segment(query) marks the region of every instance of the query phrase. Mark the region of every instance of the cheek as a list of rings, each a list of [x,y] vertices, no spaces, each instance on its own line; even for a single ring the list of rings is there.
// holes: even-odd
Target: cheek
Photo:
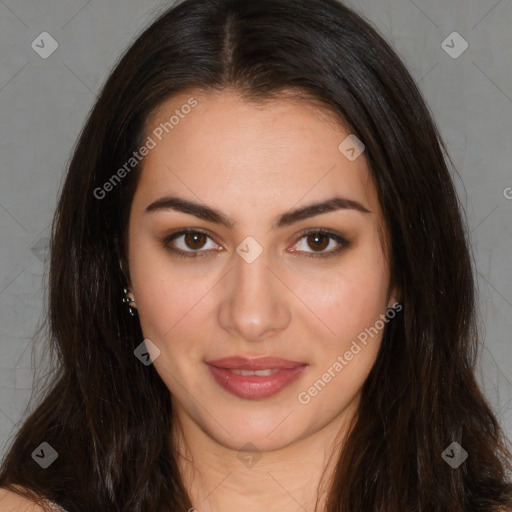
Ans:
[[[137,288],[137,304],[139,316],[144,336],[149,338],[153,337],[161,341],[175,337],[175,334],[182,330],[185,325],[183,321],[188,315],[195,316],[204,306],[201,299],[211,287],[208,282],[185,278],[179,275],[168,276],[168,269],[164,268],[159,273],[157,268],[153,267],[151,272],[140,274]]]
[[[386,322],[380,320],[386,309],[388,283],[386,269],[375,264],[372,268],[364,265],[351,267],[351,271],[337,274],[323,292],[316,297],[317,308],[315,311],[332,332],[327,331],[322,337],[315,336],[315,341],[323,349],[315,351],[316,355],[310,376],[297,399],[301,404],[306,405],[313,402],[327,414],[336,414],[347,407],[353,401],[360,391],[377,358]]]
[[[338,289],[332,290],[333,299],[329,308],[330,320],[337,335],[344,339],[348,334],[352,337],[356,336],[366,328],[372,326],[385,310],[386,304],[387,281],[380,275],[374,275],[368,271],[360,275],[354,274],[341,281]]]
[[[334,265],[326,267],[309,263],[298,263],[282,269],[283,279],[289,283],[300,301],[289,300],[288,294],[283,294],[284,305],[313,338],[319,341],[323,338],[327,352],[341,350],[366,329],[374,325],[380,314],[385,311],[389,278],[381,250],[376,241],[362,240],[358,248],[348,253]],[[215,301],[223,298],[218,289],[213,290],[218,277],[199,263],[193,262],[171,265],[166,253],[156,248],[153,242],[133,246],[130,263],[130,271],[144,337],[165,343],[171,339],[176,350],[181,346],[179,339],[193,336],[198,327],[197,319],[202,325],[215,317]],[[191,320],[193,331],[186,334]]]
[[[367,328],[372,327],[385,311],[387,306],[387,296],[389,281],[389,272],[379,251],[371,249],[365,253],[361,251],[343,260],[335,270],[331,270],[322,276],[318,275],[316,280],[309,279],[302,282],[302,290],[298,291],[304,299],[305,303],[312,305],[312,310],[327,328],[321,329],[325,333],[324,340],[332,340],[332,344],[338,347],[348,344]]]
[[[154,243],[149,242],[134,247],[130,255],[130,273],[140,321],[144,336],[149,339],[162,340],[165,334],[172,331],[174,326],[184,317],[198,293],[198,283],[191,284],[186,278],[186,274],[174,271],[163,251],[154,247]]]

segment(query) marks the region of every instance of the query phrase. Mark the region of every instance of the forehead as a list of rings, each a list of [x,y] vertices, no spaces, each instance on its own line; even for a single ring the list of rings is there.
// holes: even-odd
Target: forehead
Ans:
[[[230,89],[208,93],[194,90],[174,96],[162,104],[151,116],[146,124],[146,136],[152,139],[154,146],[141,162],[141,175],[136,196],[149,202],[167,193],[176,193],[194,200],[199,200],[238,217],[235,209],[246,211],[248,215],[257,211],[282,213],[283,209],[322,200],[334,195],[341,195],[361,202],[373,212],[378,212],[379,206],[364,155],[350,162],[338,146],[351,134],[332,112],[318,104],[286,96],[256,103],[245,99],[236,92]]]

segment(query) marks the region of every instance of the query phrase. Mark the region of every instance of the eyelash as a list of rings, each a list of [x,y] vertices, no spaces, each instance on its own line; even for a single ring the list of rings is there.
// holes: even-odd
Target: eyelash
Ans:
[[[306,237],[312,235],[320,235],[328,237],[340,244],[336,249],[323,253],[314,253],[305,252],[307,258],[325,258],[334,256],[350,246],[350,242],[341,236],[333,232],[322,229],[311,229],[301,234],[296,243]],[[191,233],[197,233],[206,235],[208,238],[213,239],[207,232],[197,229],[188,228],[175,232],[161,240],[161,242],[164,248],[170,251],[178,257],[187,259],[200,257],[204,257],[208,251],[199,250],[193,251],[184,251],[171,247],[170,243],[181,236]],[[295,251],[299,253],[304,251]]]

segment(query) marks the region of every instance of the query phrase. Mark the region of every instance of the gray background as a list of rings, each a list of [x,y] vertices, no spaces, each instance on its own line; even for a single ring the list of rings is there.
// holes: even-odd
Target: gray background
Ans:
[[[135,1],[107,0],[0,0],[0,105],[2,120],[0,127],[0,455],[4,453],[32,396],[32,386],[48,373],[43,337],[33,337],[41,318],[45,313],[48,235],[57,196],[72,149],[86,116],[110,70],[120,54],[155,15],[171,3],[153,0]],[[346,3],[369,19],[398,52],[419,84],[438,124],[460,176],[455,175],[456,186],[467,214],[478,278],[481,332],[483,342],[479,379],[508,436],[512,438],[512,272],[510,266],[512,251],[512,181],[511,161],[512,107],[512,0],[364,0]],[[58,49],[44,60],[30,45],[43,32],[48,32],[58,43]],[[457,31],[470,46],[455,59],[445,51],[460,52],[461,42],[447,36]]]

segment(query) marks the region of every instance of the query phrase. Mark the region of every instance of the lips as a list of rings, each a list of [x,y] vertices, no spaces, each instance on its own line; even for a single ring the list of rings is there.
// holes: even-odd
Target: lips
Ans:
[[[300,377],[308,365],[305,363],[283,359],[278,357],[264,357],[251,359],[235,356],[206,362],[207,367],[217,383],[225,390],[241,398],[252,399],[263,399],[277,394]]]
[[[237,356],[233,357],[229,357],[221,359],[208,361],[207,364],[226,369],[249,370],[279,369],[278,370],[294,368],[298,366],[305,365],[306,363],[287,360],[279,357],[264,357],[249,359],[244,357]]]

